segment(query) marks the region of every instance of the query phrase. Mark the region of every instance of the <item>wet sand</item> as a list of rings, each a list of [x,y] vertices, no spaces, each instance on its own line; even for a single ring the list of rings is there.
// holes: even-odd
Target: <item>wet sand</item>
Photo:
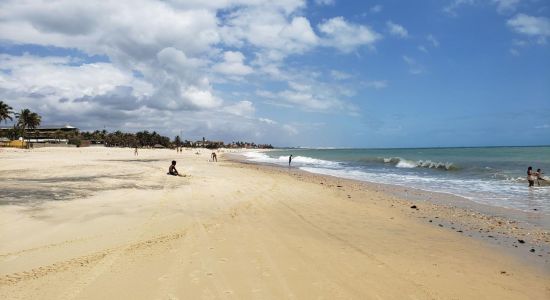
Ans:
[[[223,154],[218,155],[219,163],[208,162],[210,151],[195,155],[195,150],[178,154],[169,150],[143,150],[134,158],[132,149],[85,148],[81,149],[44,148],[31,151],[3,150],[0,154],[0,186],[5,193],[0,206],[0,299],[318,299],[544,299],[550,297],[550,275],[497,246],[452,230],[446,223],[441,227],[427,221],[431,215],[430,206],[358,183],[279,169],[253,166],[225,160]],[[165,175],[171,159],[178,160],[177,169],[191,177],[174,177]],[[456,218],[468,223],[467,217],[458,214]]]

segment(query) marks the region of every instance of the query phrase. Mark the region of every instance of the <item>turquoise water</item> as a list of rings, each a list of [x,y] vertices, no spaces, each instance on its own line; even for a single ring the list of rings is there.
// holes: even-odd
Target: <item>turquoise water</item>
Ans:
[[[538,211],[546,214],[550,214],[550,186],[527,188],[526,171],[528,166],[538,169],[550,171],[550,147],[489,147],[485,148],[428,148],[406,149],[284,149],[260,153],[244,153],[248,160],[263,163],[270,163],[288,166],[288,155],[293,154],[292,166],[309,172],[365,181],[406,186],[431,191],[448,193],[464,197],[482,204],[511,208],[526,211]]]

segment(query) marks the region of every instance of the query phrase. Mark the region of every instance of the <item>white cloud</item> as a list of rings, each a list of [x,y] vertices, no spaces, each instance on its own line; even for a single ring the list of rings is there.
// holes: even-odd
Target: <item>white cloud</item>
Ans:
[[[322,71],[316,70],[301,71],[301,65],[292,69],[284,62],[288,57],[301,55],[320,47],[334,48],[346,54],[364,46],[372,47],[382,37],[368,26],[349,22],[340,16],[321,22],[315,32],[304,11],[306,0],[184,0],[150,0],[81,2],[70,0],[47,1],[35,0],[0,0],[0,39],[6,43],[21,46],[32,44],[36,48],[52,46],[77,57],[42,57],[30,55],[15,56],[1,55],[0,63],[4,72],[0,72],[0,96],[11,101],[12,106],[32,108],[43,114],[45,120],[76,121],[88,128],[100,128],[104,125],[119,129],[123,127],[138,129],[151,128],[168,131],[177,126],[188,128],[190,132],[199,133],[204,130],[222,135],[232,130],[238,134],[262,135],[278,123],[270,123],[267,118],[254,119],[256,98],[248,94],[236,99],[218,88],[224,77],[242,80],[229,82],[236,85],[254,84],[265,99],[271,93],[270,101],[309,111],[349,113],[357,110],[343,99],[354,94],[354,89],[332,82],[326,83],[320,82]],[[267,82],[295,82],[283,91],[268,90],[261,85]],[[252,78],[251,74],[267,75],[250,82],[243,81],[241,77]],[[331,77],[344,79],[348,74],[331,72]],[[90,63],[88,57],[99,55],[101,62]],[[327,5],[335,1],[322,1]]]
[[[425,46],[421,45],[420,45],[416,48],[420,51],[426,53],[428,53],[428,51]]]
[[[372,46],[375,42],[381,38],[381,35],[368,27],[368,26],[357,24],[347,22],[343,17],[334,17],[336,18],[329,19],[318,25],[319,31],[325,34],[324,45],[334,47],[345,53],[348,53],[362,46]]]
[[[491,1],[497,5],[497,12],[501,14],[505,14],[507,13],[514,12],[521,1],[522,0],[493,0]]]
[[[337,80],[344,80],[348,79],[352,77],[351,75],[345,72],[336,70],[331,70],[330,73],[331,77]]]
[[[253,103],[249,101],[244,100],[239,102],[232,105],[226,106],[224,109],[225,111],[234,115],[241,116],[245,116],[250,117],[254,115],[255,111],[255,109]]]
[[[224,25],[220,29],[224,42],[230,46],[241,47],[247,43],[264,51],[268,50],[277,51],[282,57],[293,54],[298,54],[303,53],[308,50],[317,45],[318,40],[309,22],[306,18],[298,16],[294,17],[289,17],[279,10],[267,10],[262,7],[251,7],[238,10],[232,13],[227,17]]]
[[[369,87],[370,88],[379,89],[383,89],[387,87],[388,86],[388,82],[385,80],[372,80],[374,81],[369,81],[365,82],[365,86]]]
[[[258,118],[259,121],[265,123],[273,125],[279,124],[277,122],[268,118]]]
[[[543,17],[537,17],[531,16],[524,14],[519,14],[507,21],[507,25],[513,30],[518,33],[533,37],[535,37],[543,40],[550,36],[550,19]]]
[[[372,13],[379,13],[383,10],[383,6],[378,4],[379,5],[375,5],[373,6],[368,10]]]
[[[253,72],[252,68],[244,64],[244,59],[245,59],[244,55],[240,52],[236,51],[225,51],[223,57],[224,55],[224,61],[213,66],[213,70],[220,73],[228,75],[236,75],[240,76],[247,75]]]
[[[390,34],[401,38],[405,38],[408,37],[408,31],[401,25],[394,23],[390,21],[388,21],[387,20],[386,25]]]
[[[425,71],[424,67],[420,64],[414,59],[404,55],[402,58],[409,67],[409,72],[414,75],[416,75],[424,73]]]
[[[297,135],[299,133],[297,129],[294,127],[288,124],[284,124],[286,125],[283,125],[283,129],[290,135]]]
[[[439,47],[440,44],[438,40],[431,34],[430,34],[426,36],[426,39],[431,43],[433,47]]]
[[[462,6],[467,5],[473,5],[475,2],[475,0],[453,0],[446,6],[443,9],[444,12],[449,14],[450,15],[455,16],[457,15],[456,10]]]
[[[315,3],[318,5],[323,5],[328,6],[333,5],[335,4],[335,0],[315,0]]]

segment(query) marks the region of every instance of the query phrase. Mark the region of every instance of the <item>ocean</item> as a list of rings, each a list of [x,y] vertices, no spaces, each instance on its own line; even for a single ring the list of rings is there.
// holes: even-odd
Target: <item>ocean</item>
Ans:
[[[534,170],[539,168],[550,173],[550,146],[539,147],[508,147],[452,148],[378,149],[281,149],[263,152],[249,152],[243,153],[247,160],[260,163],[267,163],[288,166],[288,155],[293,154],[292,166],[308,172],[364,181],[404,186],[428,191],[448,193],[465,198],[481,204],[532,212],[536,210],[543,214],[550,214],[550,186],[537,186],[529,189],[526,177],[527,166],[532,166]]]

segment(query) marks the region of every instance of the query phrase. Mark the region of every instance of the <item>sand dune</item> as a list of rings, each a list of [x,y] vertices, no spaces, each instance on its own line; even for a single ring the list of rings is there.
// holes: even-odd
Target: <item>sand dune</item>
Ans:
[[[550,299],[550,276],[526,265],[491,246],[449,231],[421,223],[391,207],[390,196],[377,192],[357,189],[352,186],[338,187],[297,180],[287,174],[222,160],[217,163],[208,162],[209,151],[196,156],[192,151],[142,150],[137,158],[131,149],[86,148],[82,149],[44,149],[30,151],[2,150],[0,154],[0,185],[5,196],[12,204],[0,206],[0,298],[5,299],[509,299]],[[174,177],[165,175],[171,159],[178,160],[178,169],[191,177]]]

